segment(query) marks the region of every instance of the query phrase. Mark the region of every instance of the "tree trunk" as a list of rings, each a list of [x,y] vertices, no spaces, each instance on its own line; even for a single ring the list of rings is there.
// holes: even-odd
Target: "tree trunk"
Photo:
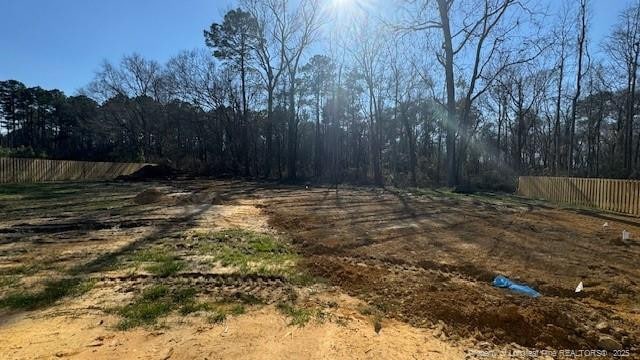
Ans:
[[[241,87],[243,103],[242,108],[242,121],[241,134],[243,142],[241,146],[241,153],[242,159],[244,166],[244,175],[249,177],[249,153],[248,144],[249,140],[248,135],[248,117],[247,115],[248,109],[246,91],[246,76],[245,59],[243,54],[240,58],[241,82]],[[242,53],[244,54],[245,49],[242,49]]]
[[[445,69],[446,86],[447,92],[447,122],[446,126],[447,176],[447,185],[451,187],[456,186],[458,182],[456,151],[456,133],[457,127],[454,78],[453,65],[454,57],[449,20],[449,9],[447,0],[437,0],[443,34],[444,43],[445,59],[444,65]]]
[[[289,114],[287,134],[288,138],[287,139],[287,176],[289,180],[296,180],[297,176],[296,162],[297,160],[297,125],[295,101],[295,74],[291,74],[291,83],[289,87]]]
[[[411,177],[410,181],[411,186],[415,187],[417,184],[416,167],[416,163],[415,138],[413,134],[413,130],[408,120],[408,117],[406,113],[406,110],[403,106],[403,110],[401,113],[402,121],[404,125],[408,140],[409,148],[409,164]]]
[[[266,139],[266,148],[265,161],[264,168],[265,178],[270,178],[272,169],[271,160],[273,149],[273,97],[274,89],[270,87],[268,90],[267,107]]]
[[[315,126],[314,167],[315,176],[320,178],[322,170],[322,147],[320,125],[320,90],[318,89],[315,95]]]
[[[581,89],[582,71],[584,47],[586,32],[586,0],[581,0],[580,4],[581,12],[581,24],[580,33],[578,39],[578,61],[576,81],[576,91],[572,100],[572,109],[569,139],[569,145],[567,169],[570,176],[573,172],[574,164],[575,130],[576,120],[577,102],[580,96]]]
[[[554,171],[554,175],[558,175],[559,162],[561,158],[560,155],[560,125],[561,105],[562,89],[564,70],[564,54],[562,54],[559,66],[559,75],[557,93],[555,114],[554,137],[554,158],[553,163]]]

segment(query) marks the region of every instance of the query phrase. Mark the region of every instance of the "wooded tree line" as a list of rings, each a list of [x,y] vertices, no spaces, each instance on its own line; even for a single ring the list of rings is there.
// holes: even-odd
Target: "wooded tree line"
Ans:
[[[631,1],[601,44],[590,40],[590,25],[594,17],[588,0],[567,1],[556,9],[516,0],[403,0],[383,12],[373,12],[359,0],[346,12],[316,0],[241,0],[238,8],[228,12],[220,22],[203,31],[206,48],[181,52],[164,64],[135,54],[101,64],[93,80],[74,97],[58,91],[30,88],[15,80],[0,81],[0,145],[9,151],[66,159],[165,162],[184,169],[267,178],[405,185],[429,185],[433,184],[503,186],[519,174],[631,178],[640,178],[640,125],[635,117],[638,110],[636,87],[640,45],[640,4]]]

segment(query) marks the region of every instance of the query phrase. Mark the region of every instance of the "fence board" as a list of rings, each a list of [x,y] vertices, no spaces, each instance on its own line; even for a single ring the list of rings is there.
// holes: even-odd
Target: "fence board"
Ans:
[[[541,199],[564,204],[584,206],[625,214],[640,216],[640,180],[605,179],[595,178],[542,177],[528,176],[520,176],[517,193],[521,196],[537,199]]]
[[[149,164],[143,163],[120,163],[59,160],[21,158],[0,158],[0,184],[17,183],[27,183],[61,181],[109,180],[122,175],[128,175]]]

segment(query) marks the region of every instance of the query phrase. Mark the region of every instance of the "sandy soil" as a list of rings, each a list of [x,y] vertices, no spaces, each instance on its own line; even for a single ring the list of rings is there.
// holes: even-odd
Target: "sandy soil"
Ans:
[[[527,349],[607,349],[609,356],[619,348],[638,358],[640,338],[640,240],[640,221],[632,218],[553,207],[512,197],[466,196],[436,192],[411,193],[393,189],[343,188],[335,189],[248,183],[236,181],[178,181],[170,182],[64,184],[0,191],[0,297],[22,290],[39,291],[52,281],[72,276],[96,281],[94,288],[81,295],[69,294],[35,310],[0,310],[0,351],[12,359],[51,358],[238,358],[261,359],[284,358],[434,358],[451,359],[507,357]],[[208,258],[194,254],[184,233],[239,228],[290,238],[301,255],[300,268],[322,279],[318,285],[298,285],[278,277],[235,275],[234,269],[212,266]],[[264,298],[267,305],[251,306],[245,314],[227,318],[223,324],[210,324],[201,317],[172,314],[155,327],[141,327],[125,331],[115,330],[119,317],[106,309],[130,302],[142,289],[158,282],[170,284],[186,281],[211,298],[245,293]],[[189,267],[167,278],[152,277],[139,267],[116,267],[133,252],[159,246],[172,249]],[[288,325],[289,319],[276,309],[275,303],[292,300],[299,306],[320,309],[324,315],[302,327]],[[544,296],[535,300],[492,287],[490,281],[499,273],[535,287]],[[164,194],[148,201],[135,198],[150,187]],[[619,240],[623,228],[637,237],[627,244]],[[580,295],[573,292],[580,280],[586,288]]]
[[[289,326],[287,320],[271,306],[261,308],[244,315],[228,319],[224,324],[211,325],[198,318],[187,318],[169,317],[164,328],[156,330],[138,329],[123,332],[110,329],[118,319],[96,312],[83,311],[70,304],[65,304],[67,311],[73,309],[73,316],[64,316],[53,311],[35,316],[20,316],[4,323],[0,343],[5,359],[42,359],[57,358],[90,359],[194,359],[281,359],[294,358],[317,359],[345,358],[360,359],[417,359],[433,356],[444,359],[460,359],[465,355],[462,350],[434,337],[431,331],[415,328],[394,320],[384,320],[380,333],[376,334],[369,320],[358,313],[354,306],[358,301],[348,297],[335,295],[340,305],[333,315],[347,320],[339,324],[334,321],[313,322],[303,327]]]

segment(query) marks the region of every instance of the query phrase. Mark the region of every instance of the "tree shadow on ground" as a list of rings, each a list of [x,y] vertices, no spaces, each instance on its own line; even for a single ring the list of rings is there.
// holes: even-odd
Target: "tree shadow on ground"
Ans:
[[[62,299],[81,295],[91,289],[92,283],[91,274],[105,270],[114,264],[119,257],[135,251],[141,247],[154,243],[171,233],[177,231],[187,231],[201,215],[208,211],[212,204],[199,205],[196,209],[186,209],[178,215],[158,223],[150,233],[115,250],[102,254],[87,262],[73,267],[66,271],[64,278],[46,282],[45,287],[41,290],[33,292],[23,291],[12,293],[0,300],[0,308],[6,308],[19,311],[24,311],[44,309],[53,305]],[[6,318],[17,315],[13,312],[0,315],[0,323],[6,323]],[[86,219],[90,218],[92,214],[86,214],[81,218]]]

